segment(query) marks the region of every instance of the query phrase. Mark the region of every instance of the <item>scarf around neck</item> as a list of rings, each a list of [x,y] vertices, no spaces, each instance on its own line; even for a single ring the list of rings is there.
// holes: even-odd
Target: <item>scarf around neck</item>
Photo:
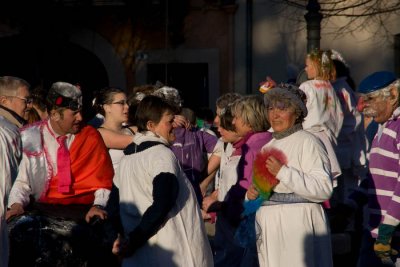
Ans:
[[[272,134],[273,138],[277,139],[278,140],[286,137],[289,136],[294,133],[298,131],[303,129],[302,124],[300,123],[296,123],[298,124],[295,124],[291,127],[281,132],[273,132]]]

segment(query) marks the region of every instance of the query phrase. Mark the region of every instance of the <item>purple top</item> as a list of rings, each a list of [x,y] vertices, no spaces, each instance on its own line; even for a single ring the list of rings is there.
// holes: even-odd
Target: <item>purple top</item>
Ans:
[[[400,129],[400,108],[395,110],[395,111],[393,116],[384,125],[380,125],[383,129],[379,139],[379,130],[375,137],[374,137],[371,149],[369,166],[372,178],[368,191],[368,196],[369,200],[368,205],[370,214],[369,219],[369,226],[373,236],[376,237],[377,235],[379,225],[383,220],[385,216],[390,216],[400,221],[400,182],[399,178],[400,174],[399,162],[400,158]]]
[[[172,145],[171,148],[181,165],[186,175],[192,183],[193,182],[200,183],[205,174],[204,171],[207,165],[207,153],[212,153],[218,141],[217,137],[204,131],[202,131],[196,128],[186,129],[181,127],[176,129],[175,127],[174,132],[176,136],[176,139]]]

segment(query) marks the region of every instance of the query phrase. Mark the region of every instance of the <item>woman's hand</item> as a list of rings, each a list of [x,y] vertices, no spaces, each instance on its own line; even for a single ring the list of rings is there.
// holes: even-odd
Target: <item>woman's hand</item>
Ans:
[[[125,257],[128,257],[132,255],[134,251],[129,249],[129,239],[127,239],[118,234],[117,239],[114,241],[112,249],[112,253],[117,256],[121,259]]]
[[[175,128],[182,127],[188,129],[190,127],[190,123],[184,116],[180,115],[176,115],[174,116],[173,127]]]
[[[275,178],[283,165],[279,160],[272,156],[270,156],[266,161],[266,167],[271,174],[272,174]]]
[[[246,193],[247,197],[247,199],[251,200],[255,200],[258,197],[259,193],[256,188],[253,184],[251,184],[248,189]]]
[[[202,208],[204,211],[208,211],[209,207],[214,203],[217,201],[218,196],[218,192],[216,189],[211,195],[204,197],[202,204]]]
[[[112,249],[112,253],[115,255],[119,255],[118,256],[122,254],[121,251],[124,249],[122,249],[124,246],[126,241],[122,238],[120,234],[118,234],[117,239],[114,241]]]

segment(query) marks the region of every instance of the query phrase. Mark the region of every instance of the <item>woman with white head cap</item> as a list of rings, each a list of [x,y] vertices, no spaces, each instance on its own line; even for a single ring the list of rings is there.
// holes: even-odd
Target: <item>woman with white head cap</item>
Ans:
[[[256,200],[260,196],[266,196],[263,201],[256,214],[257,247],[260,266],[289,267],[293,266],[302,267],[316,266],[321,267],[332,267],[331,243],[327,219],[323,208],[320,203],[330,198],[332,191],[332,185],[328,155],[323,145],[317,137],[301,128],[307,113],[305,102],[305,94],[295,86],[282,84],[266,92],[264,96],[267,112],[267,118],[273,130],[273,139],[262,148],[262,153],[269,156],[261,162],[254,164],[253,184],[247,192],[247,199]],[[274,186],[270,187],[264,186],[265,181],[274,181]],[[273,188],[271,192],[266,192],[268,188]]]

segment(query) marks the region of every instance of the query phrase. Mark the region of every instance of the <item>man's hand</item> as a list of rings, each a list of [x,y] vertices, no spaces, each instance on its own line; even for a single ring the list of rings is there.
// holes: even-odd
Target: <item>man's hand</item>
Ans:
[[[395,232],[396,226],[385,224],[381,224],[379,227],[378,232],[378,236],[374,245],[374,250],[376,254],[381,260],[385,264],[389,263],[393,263],[391,259],[391,256],[397,255],[399,253],[397,251],[391,248],[391,241],[394,230]]]
[[[398,254],[398,253],[396,250],[392,249],[390,244],[385,245],[381,243],[375,243],[374,246],[374,250],[376,255],[381,259],[383,263],[389,263],[393,260],[391,260],[391,256],[394,256]]]
[[[85,219],[88,224],[93,216],[99,216],[102,220],[107,219],[107,212],[102,208],[96,205],[92,206],[86,215]]]
[[[18,203],[14,203],[8,211],[7,209],[6,216],[6,220],[8,221],[12,218],[16,216],[18,216],[24,213],[24,209],[22,204]]]

